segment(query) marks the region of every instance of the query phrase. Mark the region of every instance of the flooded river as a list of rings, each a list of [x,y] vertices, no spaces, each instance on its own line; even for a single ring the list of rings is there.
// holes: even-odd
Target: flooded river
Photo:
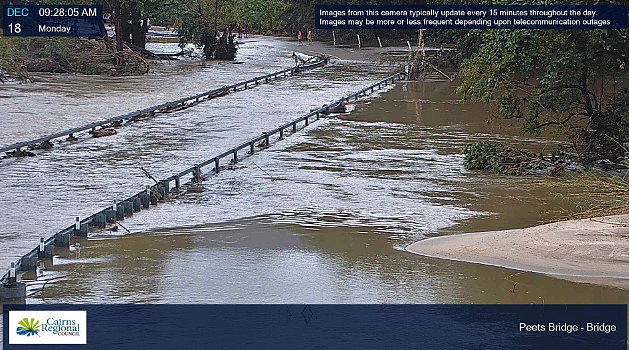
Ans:
[[[482,106],[462,103],[454,92],[457,83],[430,75],[424,83],[400,83],[373,99],[361,101],[350,114],[322,120],[204,182],[204,192],[184,195],[123,220],[130,233],[105,231],[90,233],[90,240],[76,239],[69,250],[56,249],[56,256],[30,277],[27,303],[537,303],[628,303],[626,290],[575,283],[535,274],[420,257],[403,250],[406,245],[431,235],[526,227],[553,217],[558,207],[569,208],[575,204],[547,189],[534,187],[531,180],[464,170],[460,148],[472,140],[498,137],[534,150],[552,149],[555,141],[522,137],[516,125],[487,124],[489,112]],[[163,178],[296,117],[389,75],[392,68],[370,62],[341,60],[328,67],[199,104],[193,108],[166,114],[121,128],[116,136],[63,144],[34,158],[11,160],[0,164],[0,207],[4,213],[0,230],[0,267],[35,247],[39,237],[47,237],[72,223],[75,215],[84,217],[151,184],[138,167],[147,167],[156,178]],[[192,94],[290,66],[290,55],[301,48],[281,39],[255,38],[242,45],[239,57],[243,64],[214,64],[188,71],[160,72],[144,77],[44,77],[39,84],[0,86],[2,121],[0,144],[5,144]]]

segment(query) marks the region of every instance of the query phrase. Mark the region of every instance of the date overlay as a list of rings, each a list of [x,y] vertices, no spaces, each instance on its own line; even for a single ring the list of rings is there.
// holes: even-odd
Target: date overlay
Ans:
[[[3,12],[3,36],[37,37],[102,37],[105,30],[103,20],[103,12],[102,5],[5,5],[2,10]]]

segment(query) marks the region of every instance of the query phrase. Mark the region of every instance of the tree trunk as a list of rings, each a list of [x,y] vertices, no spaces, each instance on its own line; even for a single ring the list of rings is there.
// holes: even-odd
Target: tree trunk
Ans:
[[[131,21],[131,43],[135,46],[144,49],[144,45],[142,41],[141,27],[140,22],[140,15],[137,8],[137,4],[133,1],[130,5]]]
[[[108,36],[104,21],[103,22],[103,40],[108,53],[112,55],[112,59],[111,60],[114,65],[116,66],[120,65],[119,58],[116,54],[116,50],[114,49],[111,41],[109,37]]]
[[[122,35],[123,40],[129,44],[131,44],[131,33],[132,27],[130,23],[129,22],[129,9],[127,8],[121,8],[121,13],[120,17],[121,21]]]
[[[149,27],[149,18],[144,18],[143,21],[141,29],[141,48],[144,49],[145,49],[146,42],[146,38]]]
[[[409,65],[409,73],[407,79],[410,80],[419,80],[424,69],[424,64],[425,56],[424,45],[423,30],[418,30],[418,45],[416,50],[410,54]]]
[[[121,11],[121,7],[120,0],[115,1],[113,21],[114,21],[115,32],[117,51],[123,51],[123,33],[122,26]]]
[[[123,42],[123,38],[121,18],[121,5],[120,0],[115,0],[113,21],[114,21],[116,44],[117,51],[121,54],[124,49]],[[124,65],[124,56],[120,54],[116,58],[116,65],[120,66]]]

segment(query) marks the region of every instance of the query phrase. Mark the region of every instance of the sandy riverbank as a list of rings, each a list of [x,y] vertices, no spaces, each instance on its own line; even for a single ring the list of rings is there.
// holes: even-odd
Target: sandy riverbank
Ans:
[[[496,266],[551,275],[574,281],[607,285],[629,289],[629,214],[588,219],[565,221],[522,229],[481,232],[429,238],[410,245],[405,249],[413,253],[430,257]]]

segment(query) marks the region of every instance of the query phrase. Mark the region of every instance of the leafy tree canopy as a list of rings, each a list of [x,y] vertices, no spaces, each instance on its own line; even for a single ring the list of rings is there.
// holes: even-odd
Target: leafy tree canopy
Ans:
[[[581,30],[475,30],[467,33],[480,47],[463,63],[461,73],[463,81],[458,90],[465,98],[495,105],[495,112],[498,117],[523,121],[524,130],[531,133],[538,133],[544,128],[551,125],[566,126],[579,142],[584,159],[591,161],[600,158],[616,160],[624,154],[623,143],[627,142],[627,108],[629,95],[626,90],[629,73],[629,31],[625,29],[616,30],[585,29]],[[531,1],[509,1],[509,4],[538,3]],[[551,4],[559,4],[563,1],[545,1]],[[507,1],[488,1],[503,4]]]

